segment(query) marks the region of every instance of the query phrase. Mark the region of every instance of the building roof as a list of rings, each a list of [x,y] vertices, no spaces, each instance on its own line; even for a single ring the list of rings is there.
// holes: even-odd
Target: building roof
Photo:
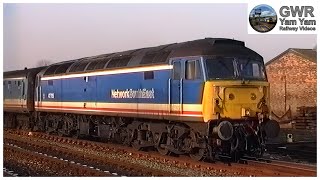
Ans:
[[[283,56],[288,53],[293,53],[298,56],[300,56],[310,61],[317,63],[317,50],[315,49],[304,49],[294,48],[290,48],[288,49],[272,59],[266,63],[265,64],[266,66],[270,64],[276,60],[281,58]]]

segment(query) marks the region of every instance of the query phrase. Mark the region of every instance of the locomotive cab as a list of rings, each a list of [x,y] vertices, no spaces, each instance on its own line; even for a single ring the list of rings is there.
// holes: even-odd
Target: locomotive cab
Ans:
[[[242,57],[207,57],[203,58],[206,80],[203,98],[203,113],[205,122],[209,122],[210,132],[209,132],[219,145],[224,144],[229,146],[228,151],[231,149],[231,153],[236,152],[246,153],[257,156],[262,155],[264,148],[264,143],[267,138],[272,138],[277,136],[279,131],[279,124],[275,121],[269,119],[269,84],[267,80],[264,64],[262,58]]]
[[[215,58],[206,58],[204,61],[206,73],[207,83],[213,87],[212,93],[213,101],[213,113],[211,114],[219,115],[220,118],[240,119],[252,118],[256,117],[258,113],[268,114],[268,109],[262,109],[256,105],[263,102],[269,102],[268,88],[269,84],[266,77],[263,62],[263,60],[239,58],[227,58],[217,57]],[[209,117],[214,119],[218,117]]]

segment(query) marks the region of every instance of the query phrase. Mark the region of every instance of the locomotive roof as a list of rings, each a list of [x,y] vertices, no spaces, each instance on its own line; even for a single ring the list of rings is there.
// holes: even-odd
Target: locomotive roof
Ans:
[[[50,65],[44,72],[44,76],[50,76],[58,74],[65,74],[89,71],[129,67],[136,67],[149,65],[168,64],[169,58],[191,56],[208,55],[223,56],[227,55],[232,56],[237,55],[254,56],[262,58],[261,56],[250,49],[245,47],[245,43],[241,41],[231,39],[219,38],[207,38],[203,39],[185,42],[169,44],[152,47],[131,50],[89,57],[82,58],[74,60],[62,62]]]

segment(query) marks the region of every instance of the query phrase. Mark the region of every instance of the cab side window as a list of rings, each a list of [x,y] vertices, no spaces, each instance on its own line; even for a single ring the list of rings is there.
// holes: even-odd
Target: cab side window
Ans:
[[[181,79],[181,73],[182,75],[181,68],[181,62],[179,61],[177,61],[173,63],[173,78],[174,80],[178,80]]]
[[[187,62],[186,60],[185,69],[185,79],[190,80],[194,80],[199,79],[201,78],[201,74],[200,65],[198,60],[188,60]]]

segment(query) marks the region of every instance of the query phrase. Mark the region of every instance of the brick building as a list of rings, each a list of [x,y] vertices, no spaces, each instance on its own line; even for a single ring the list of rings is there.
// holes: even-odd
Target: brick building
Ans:
[[[266,68],[268,79],[270,83],[270,95],[271,111],[278,116],[282,116],[287,112],[290,107],[292,115],[294,117],[297,113],[297,107],[304,106],[316,106],[316,100],[317,92],[316,94],[317,82],[317,75],[316,71],[317,67],[317,62],[316,58],[317,51],[310,49],[300,49],[290,48],[276,57],[266,63]]]

